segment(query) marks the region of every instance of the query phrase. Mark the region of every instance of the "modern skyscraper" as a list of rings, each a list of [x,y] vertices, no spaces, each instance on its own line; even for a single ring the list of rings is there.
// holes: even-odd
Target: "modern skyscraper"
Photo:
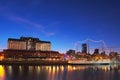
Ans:
[[[87,53],[87,45],[88,44],[84,43],[82,45],[82,53]]]
[[[99,54],[99,49],[95,49],[94,52],[94,54]]]

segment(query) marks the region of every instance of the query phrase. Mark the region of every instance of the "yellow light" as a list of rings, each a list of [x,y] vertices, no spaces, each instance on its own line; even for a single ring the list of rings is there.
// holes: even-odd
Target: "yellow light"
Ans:
[[[4,80],[5,78],[5,73],[4,69],[2,65],[0,65],[0,80]]]
[[[61,70],[64,71],[64,66],[61,66]]]
[[[107,67],[103,67],[102,69],[106,72],[107,71]]]
[[[100,57],[101,60],[104,60],[102,59],[104,58]]]
[[[4,58],[4,56],[0,56],[0,60],[3,60]]]
[[[53,59],[50,58],[49,60],[51,61]]]
[[[59,71],[59,67],[57,65],[57,73]]]
[[[52,59],[55,60],[57,59]]]
[[[77,68],[73,67],[73,71],[74,70]]]
[[[67,66],[69,72],[73,70],[73,67],[69,65],[68,64],[68,68]]]

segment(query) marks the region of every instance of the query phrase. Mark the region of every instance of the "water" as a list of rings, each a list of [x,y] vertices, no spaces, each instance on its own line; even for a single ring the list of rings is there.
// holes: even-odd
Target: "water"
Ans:
[[[100,65],[88,66],[72,65],[62,66],[64,65],[59,66],[55,65],[57,66],[29,66],[25,65],[20,66],[12,65],[13,66],[9,65],[0,65],[0,80],[120,80],[120,66],[118,65]]]

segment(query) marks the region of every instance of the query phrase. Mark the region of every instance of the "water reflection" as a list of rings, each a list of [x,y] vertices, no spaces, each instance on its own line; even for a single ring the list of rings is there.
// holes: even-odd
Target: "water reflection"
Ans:
[[[88,66],[72,65],[68,65],[64,66],[66,65],[56,66],[58,65],[54,66],[55,65],[51,66],[30,66],[24,65],[26,66],[21,65],[23,66],[11,65],[13,66],[9,65],[4,66],[6,65],[0,65],[0,80],[120,80],[120,66],[118,65],[100,65]]]
[[[4,69],[2,65],[0,65],[0,80],[4,80],[5,78],[5,73]]]

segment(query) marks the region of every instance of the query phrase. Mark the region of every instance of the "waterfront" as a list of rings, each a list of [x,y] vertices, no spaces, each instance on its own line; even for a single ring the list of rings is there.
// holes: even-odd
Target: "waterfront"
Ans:
[[[0,65],[0,80],[120,80],[120,65],[88,65],[90,66],[86,65],[58,65],[60,66],[56,65],[43,65],[45,66],[35,65],[36,66],[30,65],[29,66],[27,65]]]

